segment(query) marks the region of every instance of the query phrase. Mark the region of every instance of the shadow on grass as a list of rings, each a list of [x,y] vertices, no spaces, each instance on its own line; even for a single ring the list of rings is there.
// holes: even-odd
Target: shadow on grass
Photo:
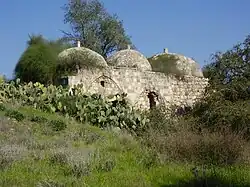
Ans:
[[[250,184],[239,184],[223,181],[220,179],[216,177],[208,177],[206,178],[196,179],[188,181],[180,181],[176,184],[168,185],[161,185],[161,187],[250,187]]]

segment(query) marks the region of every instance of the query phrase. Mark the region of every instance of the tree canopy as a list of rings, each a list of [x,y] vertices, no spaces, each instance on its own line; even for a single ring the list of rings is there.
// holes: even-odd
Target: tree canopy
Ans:
[[[230,49],[223,53],[219,52],[214,54],[211,63],[204,67],[204,76],[209,78],[210,86],[207,90],[207,96],[199,103],[197,103],[191,113],[195,120],[194,124],[197,123],[200,127],[204,126],[213,130],[224,129],[225,127],[229,127],[233,130],[239,132],[246,132],[249,137],[250,131],[250,104],[249,106],[250,98],[250,35],[245,38],[244,41],[234,46]]]
[[[83,46],[101,54],[105,58],[114,52],[125,48],[129,45],[133,46],[129,36],[125,32],[122,21],[118,19],[117,15],[112,15],[108,13],[101,2],[97,0],[89,0],[91,1],[83,0],[72,0],[62,8],[65,10],[64,22],[70,25],[71,31],[69,32],[63,31],[64,37],[70,41],[76,42],[76,40],[80,41]]]
[[[216,89],[220,89],[222,91],[231,98],[240,99],[246,99],[246,97],[249,97],[250,87],[250,35],[248,35],[243,42],[236,44],[232,49],[228,50],[224,53],[218,52],[212,55],[212,62],[208,65],[204,67],[204,74],[210,81],[211,86]]]
[[[209,65],[205,66],[204,71],[205,76],[209,78],[210,79],[212,84],[223,85],[228,85],[238,81],[248,82],[250,79],[250,35],[248,35],[243,42],[240,43],[234,46],[233,47],[232,49],[228,50],[224,53],[220,52],[218,52],[212,55],[212,61]]]
[[[16,66],[14,71],[15,75],[15,78],[20,78],[24,82],[39,82],[45,84],[53,84],[58,75],[56,75],[57,57],[58,53],[64,49],[70,46],[62,40],[47,40],[41,35],[30,35],[27,44],[28,44],[27,48],[21,56]]]

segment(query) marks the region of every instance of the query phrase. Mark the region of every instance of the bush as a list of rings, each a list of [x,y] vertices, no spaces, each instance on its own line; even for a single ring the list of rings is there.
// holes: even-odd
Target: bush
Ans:
[[[214,131],[223,130],[224,128],[228,128],[232,130],[237,133],[240,132],[245,132],[246,137],[249,136],[250,131],[250,109],[249,100],[243,100],[233,101],[227,100],[221,91],[217,91],[216,93],[209,93],[210,95],[194,106],[193,110],[190,111],[188,115],[186,115],[186,120],[195,119],[193,126],[209,129],[210,131]]]
[[[39,116],[33,115],[30,120],[33,122],[41,123],[45,123],[49,120],[48,119],[42,116]]]
[[[19,60],[15,68],[15,72],[16,78],[20,78],[22,80],[20,81],[28,82],[32,81],[33,82],[40,82],[44,84],[49,84],[53,83],[53,79],[55,75],[56,61],[56,54],[55,54],[50,46],[44,43],[38,43],[40,44],[35,44],[28,47]]]
[[[6,117],[9,117],[17,120],[18,121],[23,121],[25,118],[25,116],[21,113],[20,112],[15,110],[10,109],[8,110],[7,111],[5,114]]]
[[[6,111],[6,108],[4,104],[2,103],[0,103],[0,111]]]
[[[51,120],[50,122],[50,126],[51,126],[53,131],[61,131],[66,129],[67,127],[67,125],[64,121],[60,120]]]
[[[247,148],[248,141],[243,137],[244,131],[240,134],[235,132],[230,128],[219,129],[216,131],[212,131],[200,125],[193,119],[188,116],[184,116],[178,117],[174,116],[167,119],[161,109],[157,108],[148,114],[150,121],[147,125],[148,129],[141,134],[142,142],[159,154],[162,161],[170,161],[193,162],[197,164],[230,165],[237,163],[248,162],[250,161],[247,157],[250,156],[250,152]]]
[[[244,161],[245,161],[246,148],[247,144],[246,140],[240,135],[234,133],[230,131],[220,132],[211,132],[205,131],[199,134],[184,128],[181,131],[180,128],[177,132],[165,133],[155,131],[151,131],[147,133],[146,140],[144,140],[148,145],[161,155],[164,161],[169,160],[189,162],[193,162],[199,164],[226,165],[230,165]],[[250,155],[249,151],[247,154]]]

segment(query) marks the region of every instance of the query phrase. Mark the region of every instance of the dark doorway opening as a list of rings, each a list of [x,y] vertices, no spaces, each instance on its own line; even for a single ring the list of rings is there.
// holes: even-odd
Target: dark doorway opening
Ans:
[[[151,109],[155,108],[156,106],[156,100],[158,100],[158,95],[154,92],[149,92],[147,96],[149,100],[150,108]]]
[[[104,81],[100,81],[101,86],[104,87],[105,85],[104,86]]]

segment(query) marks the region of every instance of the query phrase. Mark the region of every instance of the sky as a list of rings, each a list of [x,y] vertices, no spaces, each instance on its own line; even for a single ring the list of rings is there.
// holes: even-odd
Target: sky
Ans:
[[[123,22],[127,34],[131,36],[132,41],[140,52],[148,57],[163,52],[163,48],[168,48],[169,52],[178,53],[193,58],[199,63],[201,67],[209,63],[210,55],[218,51],[224,51],[231,48],[233,45],[243,41],[250,32],[250,0],[148,0],[103,0],[104,5],[108,12],[112,13],[116,13]],[[0,37],[1,41],[0,48],[0,74],[4,74],[11,79],[15,65],[27,46],[28,34],[41,34],[48,39],[56,39],[62,36],[61,30],[69,31],[70,27],[64,24],[64,13],[61,7],[69,0],[26,0],[22,1],[18,0],[1,0],[0,5]]]

